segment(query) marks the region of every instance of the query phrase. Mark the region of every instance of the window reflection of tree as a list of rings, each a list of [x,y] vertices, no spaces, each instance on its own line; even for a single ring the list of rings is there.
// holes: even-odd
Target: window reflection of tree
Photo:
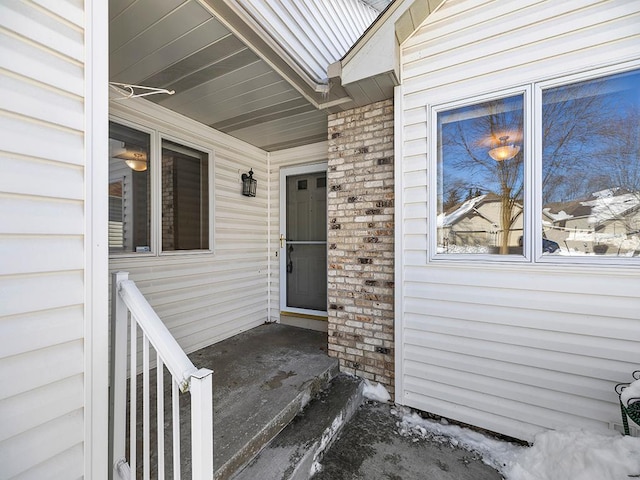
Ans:
[[[540,184],[543,208],[553,205],[558,209],[579,206],[586,207],[597,202],[598,215],[591,215],[588,228],[593,240],[581,248],[588,254],[598,240],[606,238],[605,231],[616,231],[616,235],[637,238],[636,246],[626,247],[636,251],[640,246],[640,135],[640,71],[634,71],[543,90],[541,127],[542,145],[542,159],[533,158],[534,163],[541,162],[542,180]],[[523,100],[521,95],[442,112],[438,115],[440,138],[440,184],[438,193],[439,213],[449,212],[466,200],[491,192],[500,197],[500,254],[508,253],[511,231],[523,205],[524,171],[524,148],[511,160],[495,161],[487,154],[501,136],[509,136],[509,141],[523,146]],[[621,254],[622,245],[607,250],[607,254]],[[594,217],[607,219],[608,227]],[[631,204],[630,208],[623,208],[622,201]],[[610,197],[620,197],[613,201],[604,200]]]
[[[479,193],[493,193],[500,198],[499,253],[508,255],[512,228],[522,209],[514,207],[523,205],[524,175],[524,152],[523,148],[512,158],[498,162],[489,156],[488,151],[499,145],[501,137],[508,137],[509,141],[522,144],[523,134],[523,96],[504,98],[460,109],[452,113],[450,118],[460,117],[460,120],[442,124],[441,130],[443,181],[443,205],[452,205],[463,191]],[[464,178],[452,178],[453,172],[463,172]]]
[[[640,140],[638,111],[640,72],[631,72],[549,89],[543,92],[542,123],[543,157],[542,162],[542,193],[543,205],[577,203],[598,208],[597,217],[606,219],[612,225],[624,226],[616,231],[619,238],[637,235],[638,206],[640,202]],[[590,227],[594,245],[585,244],[583,248],[587,254],[591,250],[620,255],[622,248],[622,240],[607,240],[606,227],[592,215]],[[618,247],[608,250],[595,248],[599,240],[613,241]],[[630,208],[626,208],[620,203],[628,203]],[[607,200],[619,196],[617,201]]]

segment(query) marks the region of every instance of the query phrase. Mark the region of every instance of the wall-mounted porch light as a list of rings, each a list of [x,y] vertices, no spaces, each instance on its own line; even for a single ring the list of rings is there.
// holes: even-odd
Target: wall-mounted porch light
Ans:
[[[509,136],[503,136],[499,138],[500,144],[496,147],[492,149],[488,152],[493,159],[497,161],[503,161],[508,160],[516,156],[520,152],[520,147],[516,145],[507,143]]]
[[[252,168],[248,173],[244,173],[241,177],[243,184],[243,188],[242,195],[250,197],[255,197],[257,188],[257,180],[253,178],[253,173]]]

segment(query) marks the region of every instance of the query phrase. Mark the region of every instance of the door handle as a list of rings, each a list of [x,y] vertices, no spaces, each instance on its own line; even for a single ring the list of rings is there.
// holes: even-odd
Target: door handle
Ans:
[[[280,248],[282,248],[284,247],[284,243],[286,240],[285,236],[283,235],[285,234],[281,234],[280,237]]]

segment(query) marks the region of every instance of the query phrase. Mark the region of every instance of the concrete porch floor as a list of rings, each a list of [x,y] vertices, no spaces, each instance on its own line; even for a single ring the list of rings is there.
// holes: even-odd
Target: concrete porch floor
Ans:
[[[322,390],[338,372],[338,361],[327,356],[327,337],[325,333],[278,324],[266,324],[243,333],[189,355],[195,366],[213,369],[214,411],[214,464],[215,478],[226,478],[254,456],[264,444],[266,437],[270,438],[287,425],[315,394]]]
[[[252,459],[258,451],[296,416],[314,395],[326,388],[330,380],[339,373],[337,360],[327,356],[327,333],[276,324],[265,324],[187,355],[197,368],[207,368],[213,371],[214,479],[225,480]],[[180,424],[181,478],[191,478],[191,437],[190,394],[182,394],[179,399],[180,407]],[[164,408],[165,478],[173,478],[171,401],[170,388],[165,388]],[[151,478],[158,478],[158,461],[154,446],[157,441],[155,368],[150,373],[150,410]],[[142,479],[142,373],[137,380],[137,475]],[[165,368],[164,379],[165,386],[170,385],[169,373]]]
[[[188,355],[196,367],[213,369],[214,439],[214,480],[230,479],[247,464],[280,432],[288,436],[286,440],[274,440],[275,446],[297,439],[308,445],[315,423],[321,423],[329,414],[312,402],[312,398],[322,391],[338,373],[338,361],[327,356],[327,334],[280,324],[265,324]],[[389,406],[367,403],[361,407],[320,462],[323,469],[313,478],[319,480],[343,480],[370,479],[416,480],[426,478],[437,480],[457,479],[496,480],[501,477],[496,472],[479,461],[463,462],[469,455],[463,451],[444,452],[437,445],[400,438],[394,433],[395,421],[388,413]],[[191,478],[190,463],[190,433],[189,394],[180,398],[181,449],[182,459],[181,478]],[[273,474],[268,467],[243,473],[239,477],[259,480],[282,480],[289,477]],[[165,419],[166,478],[171,478],[171,425],[168,415]],[[335,402],[346,402],[339,389],[331,388],[317,398],[324,405],[328,396],[336,397]],[[268,447],[262,454],[272,461],[280,462]],[[157,478],[156,459],[152,457],[151,478]],[[138,473],[142,479],[140,467],[142,445],[138,444]],[[152,422],[151,435],[153,444],[157,432]],[[293,470],[293,463],[278,470]],[[309,478],[303,473],[294,480]],[[170,399],[165,397],[165,406],[170,405]],[[296,432],[302,427],[306,433]],[[153,402],[154,384],[151,388]]]

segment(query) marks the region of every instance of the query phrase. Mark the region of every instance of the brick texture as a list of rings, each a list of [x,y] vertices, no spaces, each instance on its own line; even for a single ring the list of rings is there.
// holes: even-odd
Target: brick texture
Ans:
[[[328,126],[328,199],[327,208],[329,221],[328,240],[328,310],[329,354],[339,359],[341,370],[381,383],[394,396],[394,170],[393,151],[393,102],[389,100],[330,115]]]

